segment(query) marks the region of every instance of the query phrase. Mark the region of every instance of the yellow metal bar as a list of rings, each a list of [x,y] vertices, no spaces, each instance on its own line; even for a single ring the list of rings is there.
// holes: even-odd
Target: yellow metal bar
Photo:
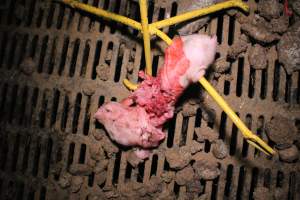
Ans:
[[[205,89],[212,97],[224,111],[230,118],[233,122],[239,129],[250,144],[251,144],[268,154],[274,154],[275,152],[272,148],[256,135],[253,134],[240,119],[224,100],[211,85],[203,76],[199,81],[201,84]]]
[[[136,21],[126,17],[110,12],[103,10],[104,9],[94,7],[77,1],[78,0],[62,0],[62,2],[74,8],[75,8],[94,14],[94,15],[102,17],[119,22],[129,26],[138,30],[142,30],[142,27],[140,23]]]
[[[169,45],[171,45],[172,41],[165,33],[153,27],[153,33],[156,34],[164,41]],[[127,89],[128,88],[130,90],[136,90],[138,87],[138,85],[131,82],[127,79],[125,79],[124,78],[123,83]]]
[[[171,45],[172,41],[172,39],[170,39],[168,35],[165,34],[165,33],[154,27],[150,27],[150,29],[151,33],[157,35],[159,37],[169,45]]]
[[[178,23],[192,19],[197,17],[206,15],[212,13],[222,10],[234,7],[238,7],[247,12],[249,9],[248,5],[244,3],[240,0],[230,0],[225,2],[224,2],[213,5],[206,8],[202,8],[197,10],[192,11],[179,15],[163,20],[150,24],[150,27],[155,27],[159,29],[165,27]]]
[[[117,21],[118,22],[125,24],[129,26],[138,30],[142,30],[142,25],[138,22],[129,18],[119,15],[106,11],[105,10],[81,3],[75,0],[63,0],[62,2],[74,8],[75,8],[94,14],[94,15]],[[151,59],[150,51],[151,53],[150,46],[150,35],[148,41],[145,42],[145,31],[149,35],[150,33],[148,29],[149,28],[148,23],[148,21],[146,27],[147,31],[143,30],[144,36],[144,43],[145,47],[148,46],[147,49],[149,49],[147,54],[147,50],[145,48],[146,69],[146,73],[150,75],[152,75]],[[154,27],[151,27],[153,33],[156,34],[169,44],[173,41],[166,35],[166,34]],[[135,90],[138,86],[137,85],[130,82],[129,80],[125,79],[123,82],[126,87],[131,90]],[[142,16],[143,15],[144,17],[144,10],[148,11],[147,10],[147,8],[144,8]],[[147,16],[146,14],[146,18],[147,20]],[[142,2],[145,3],[147,2]],[[147,36],[146,39],[147,41]]]
[[[146,72],[148,75],[152,75],[151,57],[150,37],[148,22],[147,9],[147,1],[145,0],[139,0],[140,10],[142,27],[143,39],[144,43],[144,47],[146,66]]]
[[[137,86],[139,85],[131,83],[128,79],[124,79],[123,82],[124,85],[130,90],[135,90],[139,87]]]
[[[268,152],[260,146],[254,142],[248,139],[246,141],[251,145],[263,152],[267,155],[270,155],[268,156],[272,155],[271,152]]]

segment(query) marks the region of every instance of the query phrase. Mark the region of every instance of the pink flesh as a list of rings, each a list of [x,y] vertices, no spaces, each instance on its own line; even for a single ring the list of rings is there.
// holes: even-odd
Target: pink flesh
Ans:
[[[151,77],[140,71],[139,76],[144,80],[135,91],[128,97],[119,103],[115,102],[108,103],[99,108],[95,116],[98,121],[104,125],[111,139],[122,145],[129,146],[137,146],[141,148],[135,155],[143,159],[149,157],[149,148],[157,147],[161,141],[166,137],[162,131],[162,127],[165,122],[173,117],[174,113],[174,107],[175,103],[189,83],[197,81],[199,77],[204,75],[205,70],[213,61],[217,45],[216,38],[203,35],[192,35],[182,38],[175,38],[171,46],[167,48],[165,56],[165,61],[164,65],[159,72],[157,77]],[[188,53],[190,49],[192,52]]]
[[[147,149],[138,149],[134,151],[134,152],[137,157],[141,159],[145,159],[149,157],[151,153],[151,151]]]

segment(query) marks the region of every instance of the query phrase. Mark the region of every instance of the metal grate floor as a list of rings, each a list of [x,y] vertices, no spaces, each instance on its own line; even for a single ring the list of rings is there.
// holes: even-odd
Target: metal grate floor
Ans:
[[[147,184],[151,176],[159,176],[166,171],[171,171],[166,163],[164,154],[159,150],[148,160],[134,168],[127,162],[128,152],[111,144],[103,131],[103,126],[95,122],[91,116],[103,102],[120,100],[129,94],[122,84],[122,80],[127,77],[134,82],[138,81],[137,72],[145,67],[141,42],[133,39],[138,33],[121,25],[103,20],[82,12],[73,10],[63,5],[43,0],[19,0],[13,1],[1,0],[0,8],[0,130],[0,199],[89,199],[89,195],[108,188],[121,188],[130,180]],[[195,138],[194,128],[202,130],[213,129],[228,146],[229,156],[219,161],[221,175],[212,181],[204,181],[199,182],[204,188],[202,194],[207,194],[210,199],[252,199],[255,188],[263,186],[273,191],[282,189],[285,199],[300,199],[300,176],[298,162],[289,164],[268,158],[247,144],[237,129],[211,98],[204,95],[208,108],[215,111],[214,121],[207,123],[203,118],[203,113],[200,106],[195,117],[183,117],[179,112],[168,124],[168,136],[159,149],[180,146],[189,146]],[[222,76],[217,80],[210,80],[216,88],[253,131],[261,135],[264,140],[269,141],[264,131],[264,124],[279,113],[294,120],[298,125],[300,121],[300,72],[295,72],[291,75],[286,75],[282,66],[278,64],[276,47],[272,46],[268,52],[268,68],[264,70],[256,70],[250,67],[247,59],[248,53],[231,63],[230,79],[226,76]],[[94,162],[89,150],[98,144],[105,145],[113,151],[109,157],[107,170],[99,175],[93,172],[81,177],[83,182],[79,193],[73,193],[68,189],[63,189],[59,184],[60,177],[75,164],[89,165]],[[240,34],[240,24],[232,17],[223,12],[213,18],[210,24],[200,31],[217,35],[219,43],[218,52],[220,56],[226,55],[229,47],[237,41]],[[84,0],[82,1],[138,20],[139,7],[137,2],[125,0]],[[176,15],[183,1],[156,1],[149,4],[150,22]],[[183,197],[187,189],[172,182],[164,185],[164,189],[175,193],[178,198]],[[197,154],[193,159],[204,157],[213,158],[210,141],[203,143],[204,151]],[[163,64],[163,55],[157,50],[153,50],[153,63],[155,70]],[[97,66],[101,63],[106,63],[109,67],[104,79],[97,76]],[[171,35],[174,34],[174,27],[163,29]],[[255,8],[257,2],[249,0],[250,7]],[[31,68],[21,68],[25,61]],[[97,184],[103,177],[107,179],[101,184]],[[133,72],[128,72],[129,65],[133,66]],[[200,86],[195,88],[200,94]],[[95,137],[101,137],[99,142]]]

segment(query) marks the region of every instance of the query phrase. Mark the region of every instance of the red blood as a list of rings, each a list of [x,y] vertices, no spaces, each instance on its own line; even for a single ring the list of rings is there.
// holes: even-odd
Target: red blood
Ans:
[[[293,13],[290,9],[289,11],[288,0],[285,0],[284,3],[284,11],[285,15],[290,16],[292,16]]]

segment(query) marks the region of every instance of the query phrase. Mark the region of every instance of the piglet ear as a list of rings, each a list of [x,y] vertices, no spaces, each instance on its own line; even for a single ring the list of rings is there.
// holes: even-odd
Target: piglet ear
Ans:
[[[217,44],[217,36],[215,35],[214,34],[211,38],[211,39],[213,43],[213,44]]]
[[[98,120],[100,120],[101,116],[100,118],[101,114],[101,110],[99,108],[95,114],[94,113],[94,118]]]

